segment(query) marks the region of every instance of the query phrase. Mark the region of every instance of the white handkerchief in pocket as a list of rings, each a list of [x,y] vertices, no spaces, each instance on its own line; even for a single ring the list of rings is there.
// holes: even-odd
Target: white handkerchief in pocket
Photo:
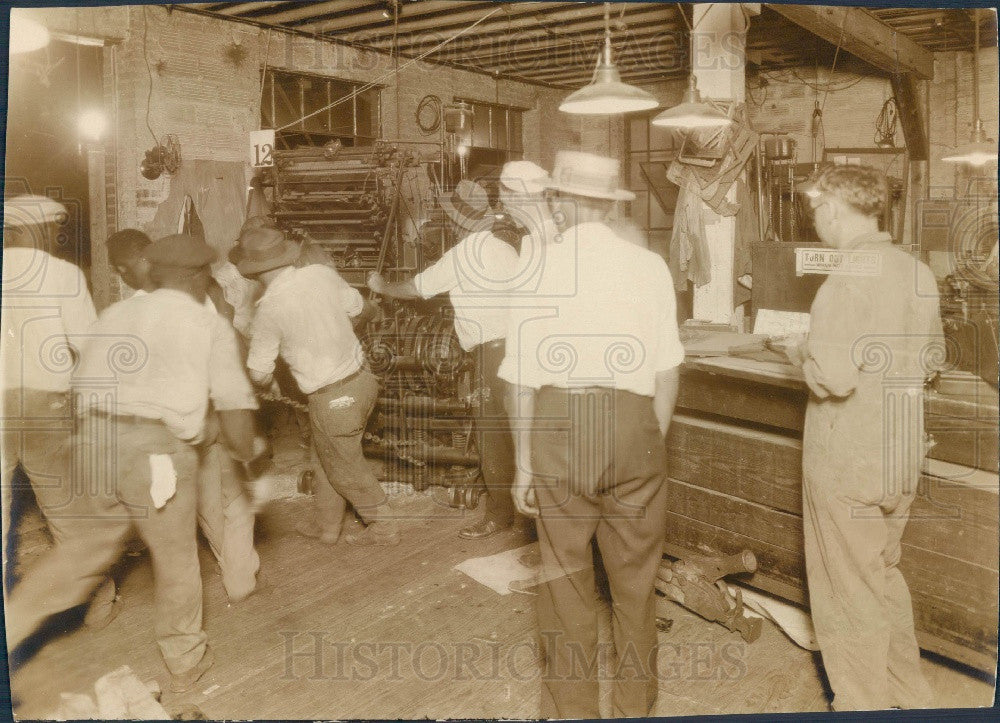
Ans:
[[[149,458],[151,473],[150,495],[156,508],[161,509],[175,494],[177,477],[170,455],[166,454],[150,454]]]

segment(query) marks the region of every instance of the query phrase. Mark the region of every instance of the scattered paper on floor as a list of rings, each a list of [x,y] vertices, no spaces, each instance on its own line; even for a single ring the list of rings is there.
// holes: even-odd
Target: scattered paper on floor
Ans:
[[[471,558],[460,563],[454,567],[474,580],[502,595],[506,595],[516,591],[510,588],[512,582],[519,581],[525,587],[545,582],[576,571],[583,567],[570,570],[560,569],[544,570],[540,567],[529,567],[522,564],[521,558],[530,552],[537,552],[538,543],[531,544],[485,557]]]

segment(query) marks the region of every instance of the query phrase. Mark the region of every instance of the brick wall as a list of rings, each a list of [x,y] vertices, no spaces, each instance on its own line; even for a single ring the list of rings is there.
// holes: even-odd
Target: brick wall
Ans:
[[[248,133],[259,126],[260,67],[316,73],[349,80],[382,83],[382,137],[404,141],[427,141],[416,126],[415,110],[422,97],[433,93],[449,103],[455,96],[525,107],[523,127],[525,157],[549,166],[558,148],[585,145],[601,153],[609,149],[605,122],[575,120],[556,110],[565,92],[504,80],[499,81],[487,75],[402,59],[397,88],[394,59],[384,54],[369,52],[325,41],[150,6],[129,8],[129,36],[116,49],[119,107],[118,140],[118,216],[121,224],[147,225],[169,190],[169,176],[151,182],[135,175],[144,150],[153,144],[147,124],[146,105],[152,75],[152,92],[149,96],[149,124],[158,138],[169,132],[177,136],[185,160],[243,161],[248,155]],[[225,56],[225,47],[238,42],[246,51],[246,58],[237,66]],[[599,132],[585,135],[576,127],[585,128],[599,124]],[[423,147],[428,156],[437,154],[436,146]]]
[[[106,180],[108,232],[131,226],[149,228],[157,209],[169,195],[171,178],[166,174],[150,182],[137,173],[144,152],[168,133],[178,137],[183,161],[206,160],[241,163],[248,157],[248,133],[259,126],[260,71],[263,66],[382,84],[382,137],[407,141],[427,141],[417,127],[414,112],[421,98],[432,93],[449,103],[455,96],[525,107],[523,119],[524,157],[550,168],[557,150],[565,148],[621,154],[621,125],[604,119],[582,119],[557,112],[560,100],[568,93],[438,65],[399,59],[401,70],[397,89],[394,59],[385,54],[360,50],[328,41],[262,29],[245,24],[152,6],[34,9],[35,17],[52,30],[105,40],[104,66],[105,108],[113,131],[106,140]],[[231,43],[239,43],[246,51],[242,62],[235,64],[224,52]],[[435,146],[423,146],[427,155],[437,155]],[[111,289],[112,298],[120,297],[120,289]]]

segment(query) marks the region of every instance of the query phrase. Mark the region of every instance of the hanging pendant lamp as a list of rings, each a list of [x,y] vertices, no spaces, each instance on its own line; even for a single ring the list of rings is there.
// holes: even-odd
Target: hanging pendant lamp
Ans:
[[[689,77],[689,85],[685,92],[681,103],[660,113],[652,119],[651,123],[656,126],[680,129],[686,129],[719,127],[729,125],[732,121],[726,114],[717,108],[703,101],[697,88],[697,82],[693,72]]]
[[[604,48],[598,59],[591,83],[567,96],[559,107],[560,111],[573,114],[604,115],[620,114],[653,109],[660,105],[654,96],[638,87],[622,82],[620,74],[612,59],[611,38],[609,17],[610,3],[604,3],[604,17],[605,25]]]
[[[974,119],[972,135],[969,143],[960,145],[951,153],[941,158],[943,162],[964,164],[978,167],[983,166],[992,161],[997,161],[997,145],[995,141],[986,137],[979,111],[979,87],[978,68],[979,46],[979,22],[978,9],[973,9],[974,26],[973,73],[973,113]]]
[[[9,41],[8,51],[10,55],[29,52],[45,47],[49,43],[50,35],[46,27],[25,15],[17,9],[13,9],[10,14]]]

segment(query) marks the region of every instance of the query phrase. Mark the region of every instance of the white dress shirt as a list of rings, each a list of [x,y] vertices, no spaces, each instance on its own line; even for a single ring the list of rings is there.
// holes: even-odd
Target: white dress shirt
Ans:
[[[480,231],[468,235],[451,248],[434,264],[415,276],[412,281],[422,298],[427,299],[447,292],[455,313],[454,324],[459,343],[464,351],[468,351],[481,344],[505,337],[507,323],[509,290],[518,273],[518,255],[514,248],[488,231]]]
[[[505,358],[497,375],[510,383],[537,389],[543,386],[570,387],[600,386],[624,390],[651,397],[655,392],[655,374],[679,366],[684,357],[676,320],[676,302],[670,272],[662,258],[619,237],[603,223],[585,223],[567,230],[545,248],[544,264],[534,306],[518,305],[510,314]]]
[[[82,271],[75,265],[36,249],[12,247],[3,249],[2,302],[2,339],[0,349],[3,358],[1,386],[4,390],[22,388],[58,392],[69,391],[73,362],[67,343],[77,348],[97,316]]]
[[[87,342],[81,350],[81,361],[73,379],[82,410],[97,408],[113,414],[161,419],[179,439],[197,443],[203,433],[210,398],[215,410],[256,409],[258,405],[241,362],[234,329],[214,308],[197,302],[189,293],[171,289],[159,289],[150,293],[139,293],[106,309],[92,327]]]
[[[259,295],[260,286],[259,282],[247,279],[240,274],[235,266],[228,261],[223,261],[212,271],[212,275],[222,289],[226,302],[232,306],[234,310],[233,326],[242,336],[249,336],[256,300]]]
[[[271,282],[258,302],[252,328],[247,367],[260,375],[271,375],[278,354],[287,362],[301,392],[308,394],[351,375],[360,369],[365,359],[350,319],[362,312],[364,302],[361,295],[333,270],[323,265],[311,265],[300,268],[288,267]]]

